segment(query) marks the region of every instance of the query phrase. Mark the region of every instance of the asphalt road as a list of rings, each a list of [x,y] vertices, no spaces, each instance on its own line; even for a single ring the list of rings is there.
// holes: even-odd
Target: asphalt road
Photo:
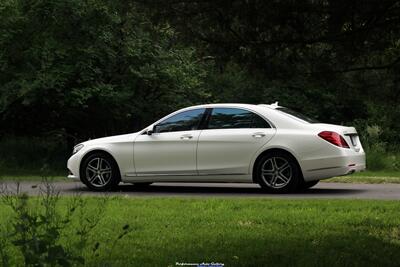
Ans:
[[[64,195],[72,195],[76,194],[98,196],[102,196],[106,194],[116,195],[128,197],[221,197],[272,198],[304,198],[308,199],[317,198],[342,199],[392,199],[396,200],[400,199],[400,184],[359,184],[337,183],[320,183],[316,186],[306,191],[300,193],[286,194],[281,195],[264,193],[258,185],[254,184],[213,183],[155,183],[149,187],[145,188],[138,188],[130,184],[121,184],[116,191],[104,193],[92,192],[79,182],[54,182],[52,184],[57,191]],[[38,194],[43,189],[44,185],[37,182],[23,182],[19,184],[20,192],[25,192],[32,195]],[[1,189],[16,190],[16,182],[0,182]]]

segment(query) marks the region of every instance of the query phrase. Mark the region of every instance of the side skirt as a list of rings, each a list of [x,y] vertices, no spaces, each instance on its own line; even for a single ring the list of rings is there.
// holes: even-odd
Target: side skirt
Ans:
[[[164,175],[156,174],[158,175],[132,176],[127,174],[122,177],[122,181],[127,183],[142,182],[205,182],[209,183],[216,182],[221,182],[244,183],[253,183],[253,180],[251,174],[247,174],[239,175],[235,174],[229,175],[231,174],[221,175],[222,174],[214,175],[208,175],[210,174],[204,175]]]

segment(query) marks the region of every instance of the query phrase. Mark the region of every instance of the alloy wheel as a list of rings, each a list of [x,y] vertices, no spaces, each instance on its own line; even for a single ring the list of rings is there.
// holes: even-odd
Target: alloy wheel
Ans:
[[[88,162],[86,169],[86,176],[87,180],[92,186],[97,187],[103,187],[108,184],[112,177],[112,171],[110,163],[105,159],[100,157],[95,157]]]
[[[293,171],[291,166],[289,162],[285,158],[281,157],[269,157],[263,164],[261,170],[261,176],[267,186],[277,189],[285,187],[291,180],[293,176]]]

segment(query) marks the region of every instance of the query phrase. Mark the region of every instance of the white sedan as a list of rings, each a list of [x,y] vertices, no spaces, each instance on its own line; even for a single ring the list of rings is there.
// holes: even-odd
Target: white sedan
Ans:
[[[68,161],[69,178],[79,179],[90,189],[99,191],[112,189],[121,182],[134,184],[140,186],[147,186],[154,182],[234,182],[257,183],[268,192],[284,193],[311,187],[322,179],[349,174],[366,169],[365,155],[355,128],[316,122],[276,103],[271,105],[229,104],[209,104],[185,108],[168,115],[142,130],[135,133],[102,138],[87,141],[75,146],[71,157]]]

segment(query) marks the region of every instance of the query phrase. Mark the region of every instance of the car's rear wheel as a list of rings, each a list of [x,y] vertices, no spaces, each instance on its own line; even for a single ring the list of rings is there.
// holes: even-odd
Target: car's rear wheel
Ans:
[[[261,187],[268,192],[275,193],[286,193],[295,191],[299,183],[300,177],[300,171],[295,159],[288,153],[281,151],[275,151],[268,153],[264,154],[260,160],[258,160],[256,168],[256,178]]]
[[[299,184],[298,188],[300,189],[298,190],[305,190],[310,188],[316,185],[317,183],[318,185],[319,180],[315,180],[315,181],[304,182],[304,181],[300,183]]]
[[[120,180],[120,175],[118,167],[115,161],[112,157],[105,153],[93,153],[87,157],[84,161],[82,165],[81,174],[82,180],[85,185],[92,190],[97,191],[103,191],[110,190],[114,188],[119,184]]]

